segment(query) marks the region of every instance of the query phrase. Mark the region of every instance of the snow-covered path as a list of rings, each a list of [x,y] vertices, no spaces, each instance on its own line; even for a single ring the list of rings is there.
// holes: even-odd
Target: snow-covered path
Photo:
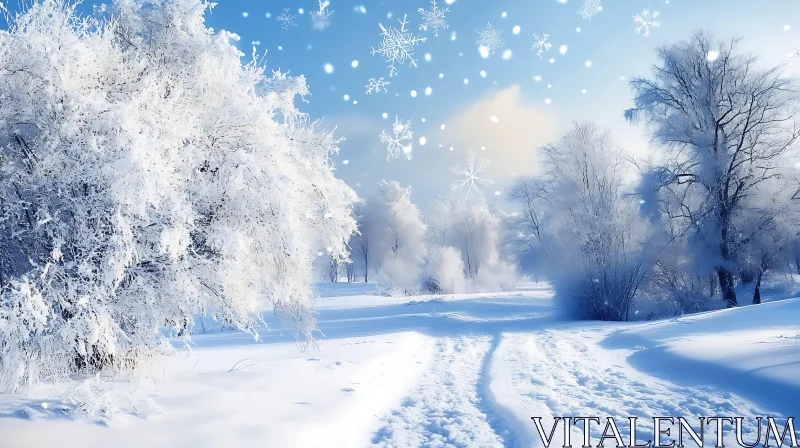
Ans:
[[[373,439],[374,445],[382,447],[401,447],[414,446],[429,447],[460,446],[503,447],[511,434],[499,428],[502,423],[493,412],[484,395],[483,384],[484,367],[492,347],[492,336],[463,337],[457,338],[445,337],[438,341],[434,360],[429,370],[425,372],[417,389],[404,399],[401,406],[384,419],[385,424]]]
[[[150,389],[149,396],[164,412],[144,416],[126,415],[90,419],[69,413],[69,405],[52,399],[54,389],[42,389],[27,397],[0,395],[0,432],[4,447],[72,446],[93,447],[173,446],[390,447],[529,447],[542,445],[530,417],[541,415],[545,428],[552,424],[552,416],[613,416],[624,422],[628,417],[738,415],[743,417],[791,415],[800,399],[800,299],[648,323],[561,322],[555,318],[548,288],[538,284],[517,293],[437,297],[393,298],[374,296],[356,286],[342,285],[338,295],[330,292],[317,302],[319,327],[323,335],[319,352],[303,353],[290,342],[293,335],[276,331],[264,333],[262,344],[241,333],[217,332],[196,335],[194,351],[170,359],[164,369],[164,381]],[[638,430],[638,440],[651,439],[646,425]],[[230,371],[242,359],[249,360],[247,369]],[[579,429],[573,428],[573,441],[581,439]],[[745,438],[751,437],[754,428],[745,426]],[[603,429],[592,427],[595,438]],[[620,428],[627,441],[627,427]]]

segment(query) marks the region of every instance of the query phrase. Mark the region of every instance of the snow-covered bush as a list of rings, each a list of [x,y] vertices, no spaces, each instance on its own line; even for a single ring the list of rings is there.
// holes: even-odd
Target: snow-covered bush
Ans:
[[[12,20],[8,31],[0,31],[0,177],[0,283],[0,385],[10,389],[39,381],[55,381],[79,371],[129,370],[165,348],[162,328],[188,336],[195,315],[206,314],[255,334],[258,312],[268,309],[296,323],[298,331],[308,337],[315,323],[310,311],[312,259],[320,247],[339,254],[356,226],[350,212],[356,197],[352,190],[333,176],[329,156],[338,142],[295,108],[294,98],[308,93],[304,78],[276,72],[268,76],[259,61],[243,64],[232,34],[206,28],[203,15],[213,5],[203,0],[119,0],[96,17],[80,17],[73,6],[58,0],[42,0]]]
[[[472,292],[497,292],[514,291],[520,280],[520,276],[518,270],[517,265],[508,261],[502,260],[490,265],[484,266],[472,280],[471,289]]]
[[[688,248],[689,244],[684,238],[674,237],[654,241],[650,248],[654,253],[655,261],[640,294],[632,306],[633,314],[629,317],[639,319],[651,319],[713,310],[725,307],[716,283],[716,275],[711,266],[698,264]]]
[[[430,250],[427,264],[428,290],[435,293],[442,293],[451,294],[464,292],[465,286],[464,266],[461,253],[458,249],[448,246],[435,246]]]

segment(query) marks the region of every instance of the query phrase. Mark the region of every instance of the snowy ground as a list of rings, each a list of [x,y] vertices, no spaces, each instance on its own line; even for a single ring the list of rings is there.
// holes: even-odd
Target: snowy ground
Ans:
[[[152,385],[130,384],[129,395],[109,398],[133,403],[139,412],[87,419],[62,410],[71,406],[53,398],[56,388],[42,388],[25,397],[0,395],[0,445],[6,447],[72,446],[89,447],[165,446],[354,447],[364,446],[399,447],[526,447],[540,444],[530,417],[539,415],[548,429],[553,416],[710,416],[715,415],[784,416],[796,413],[800,399],[800,298],[655,322],[622,324],[560,322],[554,316],[548,287],[535,283],[515,293],[435,297],[391,298],[372,295],[371,285],[324,285],[317,306],[322,337],[318,351],[300,352],[290,332],[271,331],[258,344],[245,334],[214,331],[194,336],[197,346],[154,367],[159,383]],[[640,440],[650,439],[646,428],[640,428]]]

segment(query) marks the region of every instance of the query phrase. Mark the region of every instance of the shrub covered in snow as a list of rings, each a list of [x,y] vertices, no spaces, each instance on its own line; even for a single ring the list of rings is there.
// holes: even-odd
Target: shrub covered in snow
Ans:
[[[642,282],[650,271],[652,232],[648,222],[639,216],[638,201],[623,191],[623,181],[626,174],[623,154],[612,143],[608,135],[601,132],[592,123],[579,123],[569,130],[557,141],[541,149],[544,168],[540,183],[548,187],[537,191],[545,201],[523,201],[523,211],[527,214],[535,213],[546,218],[536,218],[536,245],[547,257],[546,262],[541,264],[555,289],[558,303],[569,317],[581,319],[628,320],[630,308]],[[542,210],[527,210],[524,208],[541,206],[547,207]],[[529,227],[533,224],[528,220],[521,223]]]
[[[520,275],[518,271],[517,265],[509,261],[501,260],[491,265],[483,267],[476,276],[472,279],[471,292],[502,292],[515,290],[520,280]]]
[[[95,17],[79,17],[74,6],[57,0],[42,0],[12,20],[8,31],[0,31],[0,142],[3,157],[0,161],[0,242],[0,385],[12,389],[42,380],[60,380],[77,371],[129,370],[164,348],[163,328],[188,336],[195,314],[207,314],[255,334],[256,313],[268,308],[295,322],[299,331],[308,337],[315,323],[310,310],[311,261],[321,246],[339,254],[356,226],[349,211],[357,198],[352,190],[333,176],[329,156],[338,142],[295,108],[294,98],[308,93],[304,78],[276,72],[268,76],[260,62],[242,64],[233,33],[208,29],[203,16],[212,5],[204,0],[119,0]]]
[[[451,294],[464,292],[465,286],[464,266],[461,254],[459,250],[453,247],[447,246],[436,246],[430,249],[427,266],[428,288],[431,292]]]

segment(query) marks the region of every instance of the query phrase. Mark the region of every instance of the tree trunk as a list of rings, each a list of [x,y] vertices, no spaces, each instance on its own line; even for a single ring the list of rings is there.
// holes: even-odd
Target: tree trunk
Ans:
[[[763,269],[761,272],[760,270],[757,276],[755,289],[753,299],[753,304],[761,304],[760,285],[763,273]]]
[[[725,301],[728,308],[734,307],[738,305],[734,287],[734,281],[733,274],[727,268],[717,268],[717,274],[719,281],[720,288],[723,300]]]
[[[728,308],[734,307],[738,305],[736,295],[734,288],[734,277],[729,268],[723,267],[718,267],[717,270],[722,298],[725,301]],[[729,221],[730,215],[724,207],[720,213],[719,217],[721,242],[719,248],[722,261],[726,263],[730,261],[732,257],[728,246],[729,236]],[[726,204],[726,197],[720,197],[719,205]]]
[[[364,283],[368,283],[369,262],[369,257],[365,253],[364,260]]]
[[[712,273],[709,277],[709,289],[710,287],[709,297],[711,298],[715,297],[716,290],[715,283],[714,275]]]

